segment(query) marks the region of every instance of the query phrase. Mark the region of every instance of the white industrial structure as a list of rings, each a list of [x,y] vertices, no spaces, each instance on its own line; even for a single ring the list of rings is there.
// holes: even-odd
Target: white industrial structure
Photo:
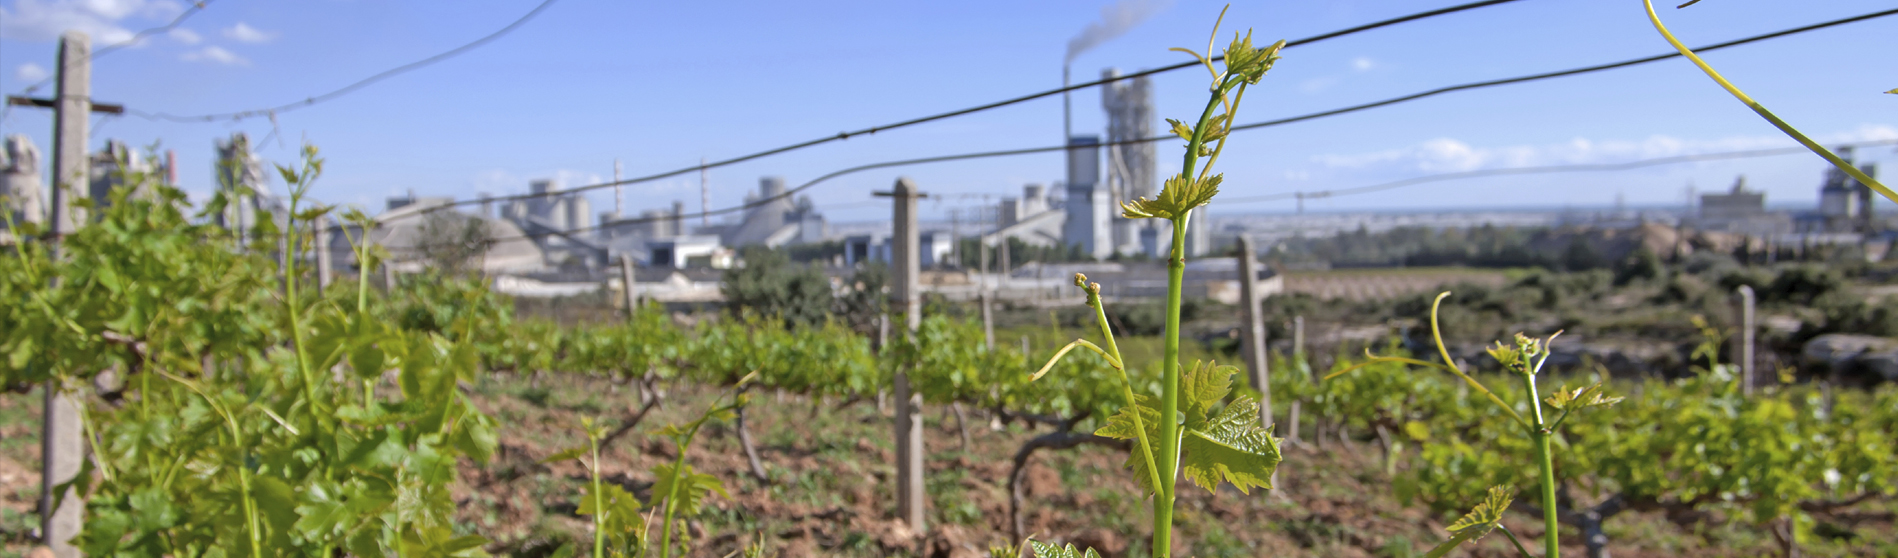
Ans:
[[[43,223],[46,217],[45,198],[40,169],[41,153],[26,135],[16,134],[6,137],[4,150],[0,150],[0,198],[4,198],[4,203],[0,203],[0,208],[8,219],[0,222],[0,228],[6,227],[8,223]],[[11,231],[0,234],[0,242],[11,238]]]
[[[747,194],[745,200],[747,208],[742,220],[721,230],[719,235],[726,246],[737,247],[760,245],[772,248],[793,244],[821,242],[829,235],[829,226],[821,213],[817,212],[807,196],[792,197],[788,192],[783,177],[769,176],[761,178],[758,192]]]

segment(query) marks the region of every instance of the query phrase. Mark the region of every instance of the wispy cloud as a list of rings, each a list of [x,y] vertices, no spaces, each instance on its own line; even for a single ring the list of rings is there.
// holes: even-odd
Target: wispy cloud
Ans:
[[[237,66],[249,65],[248,60],[226,49],[216,46],[208,46],[189,52],[182,56],[183,61],[202,61]]]
[[[223,35],[228,38],[242,42],[251,43],[263,43],[274,39],[278,34],[274,32],[267,32],[248,25],[243,22],[238,22],[234,26],[224,30]]]
[[[1299,90],[1306,94],[1317,94],[1325,91],[1340,83],[1341,79],[1331,76],[1321,76],[1300,81],[1298,85]]]
[[[48,70],[36,64],[29,62],[18,66],[15,71],[15,76],[19,81],[26,82],[37,82],[44,79],[50,75]]]
[[[1071,62],[1079,55],[1122,34],[1171,6],[1173,0],[1121,0],[1113,4],[1102,8],[1100,20],[1089,24],[1076,36],[1070,39],[1065,60]]]
[[[77,30],[86,33],[96,45],[110,44],[129,40],[135,34],[123,25],[130,19],[161,20],[175,16],[182,11],[184,5],[172,0],[20,0],[10,9],[0,7],[0,39],[37,42],[54,40],[67,30]]]
[[[1796,145],[1791,139],[1776,135],[1734,136],[1709,139],[1687,139],[1665,135],[1656,135],[1634,140],[1576,138],[1559,144],[1478,146],[1453,138],[1436,138],[1411,146],[1373,152],[1314,156],[1312,161],[1326,167],[1336,169],[1429,172],[1459,172],[1483,169],[1546,165],[1608,163],[1702,153],[1781,147]],[[1868,124],[1851,131],[1819,135],[1814,139],[1826,143],[1898,139],[1898,127],[1880,124]]]
[[[1351,63],[1353,69],[1361,72],[1370,70],[1376,67],[1377,65],[1375,61],[1368,57],[1361,56],[1353,59]]]
[[[202,41],[202,37],[197,33],[187,29],[179,28],[175,28],[168,32],[168,36],[172,39],[180,43],[188,45],[195,45]]]

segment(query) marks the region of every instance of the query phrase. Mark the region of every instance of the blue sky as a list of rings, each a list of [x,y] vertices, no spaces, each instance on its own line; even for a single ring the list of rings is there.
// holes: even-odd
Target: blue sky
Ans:
[[[384,197],[405,191],[470,198],[476,192],[523,193],[530,178],[556,177],[571,186],[607,179],[616,157],[633,176],[1056,87],[1068,42],[1116,2],[625,2],[562,0],[516,32],[457,58],[385,81],[338,100],[278,116],[278,138],[261,147],[265,158],[287,163],[305,138],[321,147],[329,161],[318,191],[325,200],[380,208]],[[1237,135],[1221,161],[1230,196],[1345,188],[1424,174],[1523,165],[1623,161],[1656,156],[1791,145],[1682,59],[1628,69],[1452,95]],[[183,114],[245,110],[292,102],[448,49],[497,30],[539,4],[539,0],[215,2],[174,31],[95,63],[94,98],[152,112]],[[1589,65],[1666,52],[1635,0],[1529,0],[1362,33],[1292,50],[1248,98],[1238,121],[1250,122],[1366,102],[1446,85]],[[1898,16],[1709,53],[1710,62],[1780,115],[1826,141],[1898,138],[1898,79]],[[1450,207],[1606,205],[1622,194],[1630,204],[1680,204],[1688,187],[1723,189],[1741,172],[1775,204],[1813,201],[1824,162],[1809,154],[1609,173],[1471,180],[1310,202],[1312,210],[1393,210]],[[839,168],[883,160],[1057,144],[1061,134],[1061,102],[1052,97],[971,116],[845,141],[711,171],[712,207],[734,205],[766,175],[781,175],[794,185]],[[0,0],[0,90],[15,94],[52,68],[60,30],[83,28],[100,46],[169,21],[186,6],[174,0]],[[835,222],[884,218],[867,193],[907,174],[932,193],[1013,195],[1023,183],[1060,180],[1062,158],[1048,154],[869,171],[828,182],[810,193]],[[1890,8],[1883,0],[1720,0],[1662,14],[1688,45],[1705,44]],[[1111,66],[1133,71],[1185,60],[1167,47],[1203,48],[1222,3],[1152,0],[1150,19],[1073,60],[1077,82]],[[1225,32],[1250,28],[1261,39],[1297,38],[1459,2],[1353,2],[1236,2],[1225,18]],[[176,148],[187,190],[209,191],[214,140],[239,130],[258,140],[272,133],[270,120],[181,124],[126,117],[99,120],[93,137]],[[1155,78],[1158,113],[1183,120],[1203,105],[1207,73],[1184,69]],[[676,198],[699,207],[698,176],[628,187],[628,213],[665,206]],[[48,150],[52,118],[46,110],[12,110],[0,132],[27,134]],[[1098,133],[1105,125],[1097,93],[1080,92],[1073,97],[1076,133]],[[1290,202],[1219,205],[1215,213],[1290,211]],[[937,214],[979,201],[964,196],[923,204]],[[1161,144],[1162,174],[1178,168],[1178,144]],[[1898,173],[1891,147],[1861,153]],[[593,195],[596,209],[613,207],[610,191]]]

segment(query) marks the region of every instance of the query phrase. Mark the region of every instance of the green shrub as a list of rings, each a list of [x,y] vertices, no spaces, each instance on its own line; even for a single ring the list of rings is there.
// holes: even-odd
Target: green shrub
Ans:
[[[787,326],[822,324],[832,307],[832,293],[829,280],[818,268],[792,263],[784,253],[761,247],[748,247],[740,251],[744,266],[726,271],[721,289],[730,310],[780,317]]]

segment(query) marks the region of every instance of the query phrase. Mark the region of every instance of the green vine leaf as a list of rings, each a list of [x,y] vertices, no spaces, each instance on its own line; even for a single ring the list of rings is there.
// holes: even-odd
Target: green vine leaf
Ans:
[[[456,536],[449,528],[437,526],[407,530],[402,533],[401,544],[398,554],[402,556],[412,556],[436,558],[484,557],[489,555],[480,548],[488,542],[486,538],[476,535]]]
[[[1089,548],[1083,551],[1070,544],[1065,547],[1039,541],[1029,540],[1028,544],[1033,551],[1037,558],[1100,558],[1099,554],[1093,549]]]
[[[605,523],[608,532],[616,536],[637,535],[645,531],[645,522],[640,510],[642,505],[634,495],[625,491],[620,485],[612,483],[601,483],[599,495],[594,494],[590,491],[582,496],[576,513],[589,516],[598,514],[603,506],[606,512]]]
[[[1136,395],[1138,405],[1133,407],[1124,407],[1108,418],[1105,425],[1095,431],[1095,435],[1138,443],[1140,431],[1135,427],[1134,413],[1139,412],[1140,423],[1145,429],[1150,451],[1157,456],[1162,453],[1158,445],[1160,413],[1157,408],[1159,399],[1146,395]],[[1135,478],[1145,490],[1148,496],[1156,493],[1155,488],[1152,484],[1153,475],[1149,473],[1141,453],[1136,449],[1129,452],[1127,467],[1133,471]]]
[[[1280,58],[1279,52],[1287,44],[1282,40],[1263,48],[1253,48],[1251,40],[1251,34],[1250,31],[1242,37],[1235,33],[1235,39],[1226,50],[1224,59],[1227,66],[1227,74],[1240,76],[1249,84],[1257,84],[1262,78]]]
[[[1188,125],[1181,121],[1169,118],[1165,120],[1171,125],[1170,130],[1182,139],[1191,142],[1193,131]]]
[[[1196,429],[1205,424],[1214,407],[1222,402],[1231,391],[1233,375],[1237,373],[1237,368],[1232,366],[1218,366],[1213,363],[1205,363],[1196,361],[1192,367],[1183,369],[1181,380],[1182,384],[1181,394],[1186,397],[1184,408],[1187,428]]]
[[[1158,218],[1177,220],[1193,209],[1207,204],[1218,192],[1218,187],[1223,180],[1223,175],[1215,174],[1202,180],[1194,181],[1183,175],[1177,175],[1167,179],[1162,190],[1155,199],[1150,200],[1143,198],[1130,201],[1122,205],[1124,217],[1132,219]]]
[[[543,464],[559,462],[577,459],[585,455],[588,451],[588,447],[573,447],[561,451],[544,458],[538,462]]]
[[[672,495],[677,498],[677,508],[682,516],[688,517],[699,513],[707,496],[715,492],[729,499],[729,495],[717,477],[709,474],[697,473],[690,464],[681,464],[676,474],[672,464],[660,464],[653,469],[658,479],[653,488],[653,495]]]
[[[1543,401],[1558,410],[1577,410],[1589,408],[1610,406],[1623,401],[1623,397],[1606,396],[1602,391],[1603,385],[1599,383],[1585,387],[1570,390],[1565,387],[1557,390]]]
[[[1431,550],[1425,558],[1440,558],[1463,543],[1478,540],[1496,528],[1513,498],[1512,489],[1507,486],[1497,486],[1489,489],[1487,497],[1469,513],[1447,527],[1452,537]]]
[[[1249,396],[1241,396],[1213,418],[1197,428],[1188,425],[1181,444],[1183,474],[1197,485],[1212,492],[1223,479],[1248,494],[1251,487],[1273,488],[1270,480],[1282,458],[1278,439],[1273,438],[1268,430],[1258,426],[1258,409],[1256,401]]]

